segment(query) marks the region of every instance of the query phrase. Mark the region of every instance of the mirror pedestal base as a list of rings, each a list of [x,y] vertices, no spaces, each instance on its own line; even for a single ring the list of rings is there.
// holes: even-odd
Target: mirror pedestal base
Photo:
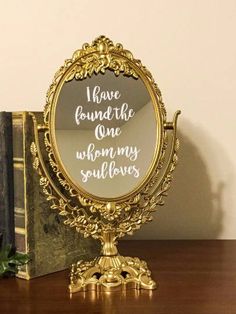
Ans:
[[[147,267],[146,262],[137,258],[125,257],[118,255],[113,256],[101,256],[90,262],[79,261],[77,264],[73,264],[70,277],[70,283],[69,287],[70,293],[93,290],[100,291],[113,291],[131,289],[145,289],[152,290],[156,288],[156,284],[150,277],[151,273]]]

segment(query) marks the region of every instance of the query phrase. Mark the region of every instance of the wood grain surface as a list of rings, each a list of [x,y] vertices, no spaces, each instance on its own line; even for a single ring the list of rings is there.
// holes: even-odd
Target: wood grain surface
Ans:
[[[120,254],[139,257],[147,261],[153,277],[158,283],[158,289],[153,291],[142,291],[130,290],[126,292],[101,293],[91,292],[74,294],[71,298],[67,289],[69,271],[58,272],[44,277],[33,279],[29,282],[13,278],[0,280],[0,314],[27,314],[32,313],[36,314],[53,313],[62,314],[73,313],[103,313],[114,314],[118,313],[127,314],[131,313],[184,314],[236,314],[236,241],[230,240],[220,240],[208,241],[204,240],[170,241],[121,241],[119,248]]]

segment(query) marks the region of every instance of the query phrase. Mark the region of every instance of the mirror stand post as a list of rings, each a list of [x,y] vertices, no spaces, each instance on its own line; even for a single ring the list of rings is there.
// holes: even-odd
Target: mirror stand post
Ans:
[[[116,245],[116,240],[115,233],[112,231],[107,231],[102,233],[101,238],[102,250],[101,252],[102,256],[115,256],[119,253],[118,252]]]
[[[156,288],[156,284],[150,277],[151,273],[147,267],[146,262],[138,258],[126,257],[119,255],[116,246],[116,240],[115,233],[111,231],[102,233],[102,247],[101,256],[90,262],[86,262],[80,261],[76,264],[72,265],[69,288],[71,293],[82,291],[94,290],[101,291],[108,291],[132,289],[143,289],[152,290]]]

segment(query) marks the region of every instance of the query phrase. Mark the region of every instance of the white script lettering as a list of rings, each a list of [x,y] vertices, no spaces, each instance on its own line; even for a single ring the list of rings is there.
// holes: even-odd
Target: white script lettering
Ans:
[[[120,135],[121,133],[121,129],[119,127],[113,128],[106,128],[104,125],[98,124],[95,129],[95,136],[98,140],[102,140],[104,138],[108,136],[111,136],[113,138]]]
[[[90,178],[102,179],[106,179],[108,177],[112,179],[115,176],[120,175],[124,176],[128,175],[132,175],[133,177],[138,178],[141,170],[134,165],[126,166],[122,166],[116,167],[115,161],[111,161],[110,163],[106,162],[103,162],[100,169],[84,170],[84,169],[80,171],[82,176],[82,180],[85,184]]]
[[[106,148],[96,149],[94,143],[90,143],[87,148],[87,150],[81,151],[77,151],[76,154],[76,159],[81,160],[87,159],[88,160],[94,162],[98,158],[103,157],[107,157],[113,159],[114,159],[118,156],[123,156],[127,158],[131,161],[133,161],[137,160],[140,149],[137,148],[137,146],[119,146],[115,148],[113,147]]]
[[[92,94],[88,85],[87,87],[87,101],[89,102],[93,101],[92,102],[99,104],[103,101],[107,101],[106,100],[110,101],[114,99],[117,100],[121,97],[121,95],[119,91],[101,91],[101,90],[100,86],[95,86],[93,89]]]
[[[128,103],[123,103],[121,107],[119,107],[121,108],[108,106],[106,110],[104,111],[100,110],[96,110],[91,112],[83,112],[83,106],[77,106],[75,113],[75,120],[77,125],[79,125],[81,121],[88,120],[93,122],[97,120],[101,121],[106,120],[111,121],[112,119],[128,121],[130,119],[135,115],[135,111],[131,108],[130,109]]]

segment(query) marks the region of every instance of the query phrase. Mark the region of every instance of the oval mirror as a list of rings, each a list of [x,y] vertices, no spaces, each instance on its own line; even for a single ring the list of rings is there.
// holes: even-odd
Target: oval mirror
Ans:
[[[122,75],[115,76],[113,71],[108,70],[103,74],[97,74],[83,80],[74,79],[68,82],[63,82],[55,106],[55,141],[59,159],[70,181],[78,188],[95,197],[107,198],[111,199],[121,197],[132,192],[144,182],[151,170],[156,159],[159,139],[158,124],[158,115],[150,93],[141,78],[136,79]]]

